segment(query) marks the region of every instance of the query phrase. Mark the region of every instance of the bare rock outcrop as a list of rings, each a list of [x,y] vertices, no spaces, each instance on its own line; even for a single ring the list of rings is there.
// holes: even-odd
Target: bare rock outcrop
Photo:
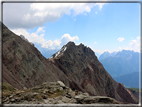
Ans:
[[[87,93],[82,93],[81,91],[75,90],[74,91],[68,87],[64,85],[63,87],[63,84],[65,84],[60,81],[57,82],[46,82],[38,86],[32,88],[20,90],[16,90],[11,92],[3,92],[3,104],[124,104],[126,103],[116,101],[115,99],[109,97],[103,96],[89,96],[89,94]]]

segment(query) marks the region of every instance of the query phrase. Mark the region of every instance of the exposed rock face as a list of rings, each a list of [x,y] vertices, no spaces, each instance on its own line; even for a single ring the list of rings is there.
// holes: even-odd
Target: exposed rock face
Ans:
[[[135,91],[131,89],[127,89],[127,90],[131,96],[132,96],[135,101],[139,102],[139,97],[142,96],[142,93],[138,91]],[[141,101],[142,103],[142,98]]]
[[[124,104],[124,103],[116,101],[115,99],[109,97],[101,96],[89,96],[89,94],[87,93],[83,93],[80,91],[76,91],[78,90],[73,91],[73,90],[66,86],[60,81],[61,82],[46,82],[40,85],[29,89],[19,90],[11,92],[3,92],[3,104],[67,104],[65,103],[70,104]]]
[[[124,86],[115,82],[103,67],[101,63],[98,60],[94,53],[90,48],[86,47],[82,44],[81,43],[78,47],[72,42],[70,42],[66,45],[58,52],[55,54],[49,59],[47,59],[41,55],[41,53],[30,43],[24,40],[9,30],[3,24],[2,37],[2,66],[3,74],[2,76],[3,82],[6,82],[10,84],[14,87],[18,89],[24,89],[34,87],[34,86],[42,84],[44,82],[62,81],[64,82],[66,86],[71,87],[72,90],[78,90],[84,92],[89,93],[89,95],[102,96],[107,96],[116,99],[117,101],[131,103],[135,103],[135,102],[131,96],[127,91]],[[74,96],[73,92],[71,96]]]
[[[16,88],[19,89],[27,88],[35,86],[40,84],[46,81],[50,81],[67,80],[68,82],[68,79],[64,73],[50,62],[44,57],[41,54],[32,44],[24,40],[20,37],[16,35],[12,32],[9,30],[3,24],[2,37],[2,54],[3,78],[3,82],[6,82],[10,84]]]
[[[102,64],[100,63],[95,55],[95,54],[90,48],[85,46],[82,44],[81,44],[77,46],[72,42],[69,42],[67,45],[63,46],[63,48],[58,52],[53,55],[49,60],[51,60],[59,69],[63,71],[70,80],[72,80],[72,82],[69,87],[73,88],[71,89],[76,89],[76,85],[78,85],[78,89],[76,90],[81,90],[81,91],[89,93],[90,95],[105,96],[111,97],[114,98],[119,101],[124,102],[130,102],[134,103],[134,101],[123,85],[119,84],[115,81],[113,79],[104,68]]]

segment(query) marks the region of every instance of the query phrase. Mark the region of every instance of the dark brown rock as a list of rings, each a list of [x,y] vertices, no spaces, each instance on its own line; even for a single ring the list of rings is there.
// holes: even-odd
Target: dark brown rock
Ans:
[[[85,46],[82,44],[81,44],[77,46],[72,42],[69,42],[69,43],[63,46],[61,50],[54,54],[49,60],[53,62],[58,68],[64,72],[64,73],[71,81],[69,85],[73,90],[78,90],[80,91],[89,93],[91,95],[103,96],[107,96],[113,98],[114,98],[118,101],[130,103],[135,103],[134,99],[130,96],[126,89],[122,85],[117,83],[108,73],[104,68],[102,64],[100,63],[95,55],[95,54],[90,48]]]
[[[35,47],[28,42],[24,40],[20,37],[16,35],[12,32],[5,26],[3,24],[2,35],[2,71],[3,69],[2,78],[3,82],[6,82],[10,84],[14,87],[18,89],[29,88],[34,86],[39,85],[46,81],[50,82],[51,81],[56,81],[60,80],[65,81],[69,81],[65,74],[44,57],[42,55]]]
[[[139,101],[140,94],[142,97],[142,93],[138,91],[135,91],[131,89],[127,89],[127,90],[129,93],[133,98],[136,102],[140,102]],[[142,98],[141,101],[142,103]]]

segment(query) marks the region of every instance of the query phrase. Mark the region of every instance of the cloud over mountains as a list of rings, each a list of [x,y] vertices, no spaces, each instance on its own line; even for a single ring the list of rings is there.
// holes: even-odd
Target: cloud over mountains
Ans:
[[[15,33],[19,35],[23,35],[31,42],[41,44],[41,47],[49,49],[59,49],[65,44],[70,41],[74,41],[74,42],[79,39],[79,37],[75,35],[73,35],[71,36],[70,34],[66,33],[59,38],[58,38],[54,40],[46,40],[44,37],[45,33],[43,32],[45,31],[43,26],[47,23],[56,21],[64,15],[64,14],[72,16],[73,18],[78,15],[80,14],[87,15],[87,13],[89,13],[94,6],[98,6],[100,10],[101,10],[104,4],[105,3],[4,3],[3,6],[3,21],[5,25],[9,28]],[[40,27],[36,31],[30,34],[30,33],[26,30],[31,29],[36,27]],[[9,19],[10,17],[10,21]]]
[[[12,30],[13,32],[19,35],[21,35],[21,34],[27,38],[30,42],[35,43],[41,44],[41,47],[54,50],[55,49],[59,49],[65,44],[70,41],[76,42],[75,41],[79,40],[79,37],[77,36],[70,36],[69,34],[65,34],[59,39],[55,39],[54,41],[50,40],[46,40],[44,37],[44,27],[39,27],[36,32],[29,34],[31,33],[29,33],[24,29],[16,29]]]
[[[95,7],[93,6],[98,6],[101,10],[104,4],[104,3],[69,3],[4,3],[3,10],[3,17],[5,25],[6,25],[11,29],[18,28],[22,28],[26,29],[33,28],[38,26],[42,26],[46,23],[52,21],[54,21],[53,22],[57,20],[65,14],[69,15],[74,16],[81,14],[87,13],[91,11],[91,8]],[[11,18],[11,20],[8,19]]]

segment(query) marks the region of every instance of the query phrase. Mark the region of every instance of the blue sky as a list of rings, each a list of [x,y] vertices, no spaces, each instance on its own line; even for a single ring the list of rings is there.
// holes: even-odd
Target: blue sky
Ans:
[[[113,52],[114,51],[120,51],[124,49],[129,50],[133,50],[139,52],[140,48],[140,3],[105,3],[89,4],[81,3],[83,4],[78,3],[60,4],[62,3],[55,4],[37,3],[33,4],[27,3],[21,3],[17,4],[13,3],[4,3],[3,13],[3,23],[14,32],[19,35],[21,34],[25,36],[30,42],[33,42],[38,49],[43,51],[46,50],[58,50],[69,41],[73,41],[77,44],[82,43],[86,46],[88,46],[97,53],[101,54],[105,51]],[[15,13],[14,15],[10,13]]]

